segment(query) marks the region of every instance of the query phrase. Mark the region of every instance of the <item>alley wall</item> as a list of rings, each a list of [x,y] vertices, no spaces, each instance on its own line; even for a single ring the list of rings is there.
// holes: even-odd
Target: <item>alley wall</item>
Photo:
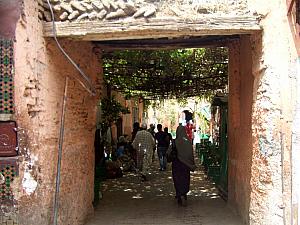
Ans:
[[[91,97],[73,77],[78,76],[78,72],[70,64],[58,49],[53,39],[43,39],[42,24],[38,19],[38,1],[24,0],[22,16],[17,26],[15,48],[15,94],[16,118],[19,127],[20,149],[19,165],[20,169],[20,177],[13,183],[15,197],[18,202],[19,218],[19,224],[26,225],[42,225],[52,224],[53,218],[53,202],[54,198],[59,135],[60,130],[64,89],[66,76],[70,77],[67,87],[67,99],[62,160],[61,175],[61,183],[59,199],[59,224],[70,224],[75,225],[83,224],[87,216],[93,212],[92,202],[93,198],[94,166],[94,147],[93,149],[97,97],[99,97],[101,82],[97,77],[99,74],[97,58],[93,52],[92,44],[88,42],[76,42],[68,40],[61,41],[62,45],[66,51],[93,81],[97,87],[97,96]]]
[[[230,206],[238,212],[246,223],[249,221],[248,215],[250,198],[251,159],[252,155],[252,145],[251,127],[252,105],[253,85],[252,66],[252,59],[250,41],[250,36],[242,36],[239,41],[233,42],[229,47],[229,114],[228,112],[229,122],[228,132],[229,140],[228,153],[229,157],[228,166],[228,201]]]
[[[292,134],[291,127],[295,107],[296,79],[295,73],[297,56],[296,48],[290,26],[287,19],[288,9],[286,1],[277,0],[267,1],[249,0],[248,5],[250,10],[255,10],[261,17],[261,25],[263,29],[262,35],[253,35],[251,39],[252,57],[253,62],[252,69],[254,80],[253,92],[252,141],[252,146],[253,152],[252,157],[251,178],[250,182],[251,188],[249,212],[249,224],[270,224],[275,225],[290,224],[291,220],[291,163],[290,159]]]
[[[229,76],[229,180],[228,195],[229,203],[242,217],[245,222],[252,225],[270,224],[275,225],[290,224],[291,218],[291,141],[292,134],[291,127],[295,107],[296,81],[296,72],[297,53],[293,30],[287,16],[288,8],[285,1],[269,1],[249,0],[248,5],[250,10],[257,13],[261,19],[260,23],[264,32],[246,36],[241,36],[240,42],[230,46]]]
[[[263,32],[248,36],[242,36],[239,42],[230,45],[229,80],[229,173],[228,202],[242,217],[246,224],[257,225],[265,224],[282,225],[291,218],[289,205],[291,169],[289,158],[291,145],[291,127],[295,105],[295,72],[297,54],[287,17],[287,7],[284,0],[247,0],[250,10],[260,15]],[[18,126],[20,152],[19,161],[20,175],[13,183],[13,191],[19,212],[19,223],[23,225],[46,225],[52,223],[58,143],[65,77],[74,75],[78,77],[78,73],[63,56],[52,39],[43,39],[42,24],[38,19],[38,2],[30,0],[24,0],[23,11],[17,27],[15,47],[15,91],[16,119]],[[77,225],[84,224],[85,218],[92,213],[94,162],[94,151],[93,146],[95,125],[96,105],[99,100],[101,83],[99,63],[94,53],[92,44],[88,42],[76,42],[69,40],[62,40],[62,45],[81,68],[91,77],[97,88],[97,96],[91,97],[74,78],[70,78],[68,85],[68,98],[66,106],[66,116],[62,163],[59,217],[60,224],[68,224]],[[130,128],[124,128],[124,132],[129,132]],[[142,118],[141,110],[138,118]]]

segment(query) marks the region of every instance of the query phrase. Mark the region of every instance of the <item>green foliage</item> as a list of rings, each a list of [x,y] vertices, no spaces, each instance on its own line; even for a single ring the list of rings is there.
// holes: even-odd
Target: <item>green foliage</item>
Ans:
[[[200,49],[180,49],[174,50],[144,51],[139,50],[137,51],[128,50],[124,51],[116,51],[112,53],[103,54],[104,76],[105,81],[119,91],[122,91],[127,96],[149,96],[153,99],[157,99],[158,97],[179,98],[194,96],[210,96],[226,88],[228,81],[228,50],[225,48],[205,48]]]
[[[104,125],[104,127],[108,127],[112,124],[111,123],[115,122],[119,119],[122,114],[126,114],[130,113],[129,109],[128,108],[121,105],[115,98],[115,96],[110,96],[112,97],[107,97],[102,99],[101,102],[102,118],[102,122]]]
[[[197,112],[197,113],[199,120],[199,126],[202,132],[202,133],[206,133],[209,129],[210,122],[201,112]]]
[[[151,101],[146,99],[143,100],[144,108],[145,112],[150,106],[151,105]]]
[[[185,107],[188,105],[188,99],[186,98],[180,98],[178,99],[177,100],[177,101],[180,107],[184,108]]]

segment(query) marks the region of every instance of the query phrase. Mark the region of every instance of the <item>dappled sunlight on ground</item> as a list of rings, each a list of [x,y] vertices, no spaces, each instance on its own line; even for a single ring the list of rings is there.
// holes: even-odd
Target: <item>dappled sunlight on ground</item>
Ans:
[[[175,199],[175,192],[172,179],[171,166],[169,163],[167,170],[163,172],[159,171],[159,165],[158,160],[151,166],[151,174],[148,181],[142,182],[139,176],[134,173],[126,173],[122,178],[106,180],[102,185],[102,192],[103,198],[99,203],[95,211],[95,215],[87,225],[96,225],[100,224],[111,225],[127,225],[131,224],[137,225],[141,224],[146,225],[174,225],[178,224],[182,225],[186,224],[191,225],[240,225],[242,224],[238,217],[235,215],[226,207],[226,203],[219,197],[217,188],[208,180],[200,166],[196,172],[191,173],[191,186],[188,195],[188,203],[187,207],[179,207]]]
[[[125,173],[122,178],[107,180],[103,183],[102,192],[122,192],[126,193],[127,197],[130,198],[140,199],[144,197],[154,197],[175,196],[175,191],[173,185],[171,170],[171,166],[169,163],[167,171],[160,172],[156,167],[158,167],[157,163],[154,163],[151,168],[151,173],[149,177],[149,181],[142,182],[137,173]],[[200,167],[197,171],[191,173],[191,191],[187,194],[191,197],[193,196],[197,197],[210,198],[219,198],[217,189],[206,177]],[[139,196],[138,198],[135,196]]]

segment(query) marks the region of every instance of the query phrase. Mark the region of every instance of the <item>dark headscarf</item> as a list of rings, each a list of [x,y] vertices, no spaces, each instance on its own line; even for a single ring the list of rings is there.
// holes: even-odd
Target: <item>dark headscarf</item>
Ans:
[[[191,171],[194,171],[196,167],[195,165],[193,151],[193,147],[191,142],[188,137],[186,133],[185,127],[181,125],[180,124],[177,128],[176,133],[176,138],[175,143],[177,151],[177,157],[179,161],[180,161],[190,168]]]

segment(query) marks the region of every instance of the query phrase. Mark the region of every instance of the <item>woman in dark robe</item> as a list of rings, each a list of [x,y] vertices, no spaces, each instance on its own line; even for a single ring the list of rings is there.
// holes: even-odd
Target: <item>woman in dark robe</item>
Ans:
[[[190,182],[190,171],[194,171],[196,167],[195,165],[193,151],[193,147],[191,142],[188,137],[186,132],[185,127],[180,124],[176,131],[176,138],[175,143],[177,151],[177,157],[172,163],[172,175],[175,188],[176,192],[176,197],[179,205],[186,206],[187,202],[187,193],[189,192]]]

